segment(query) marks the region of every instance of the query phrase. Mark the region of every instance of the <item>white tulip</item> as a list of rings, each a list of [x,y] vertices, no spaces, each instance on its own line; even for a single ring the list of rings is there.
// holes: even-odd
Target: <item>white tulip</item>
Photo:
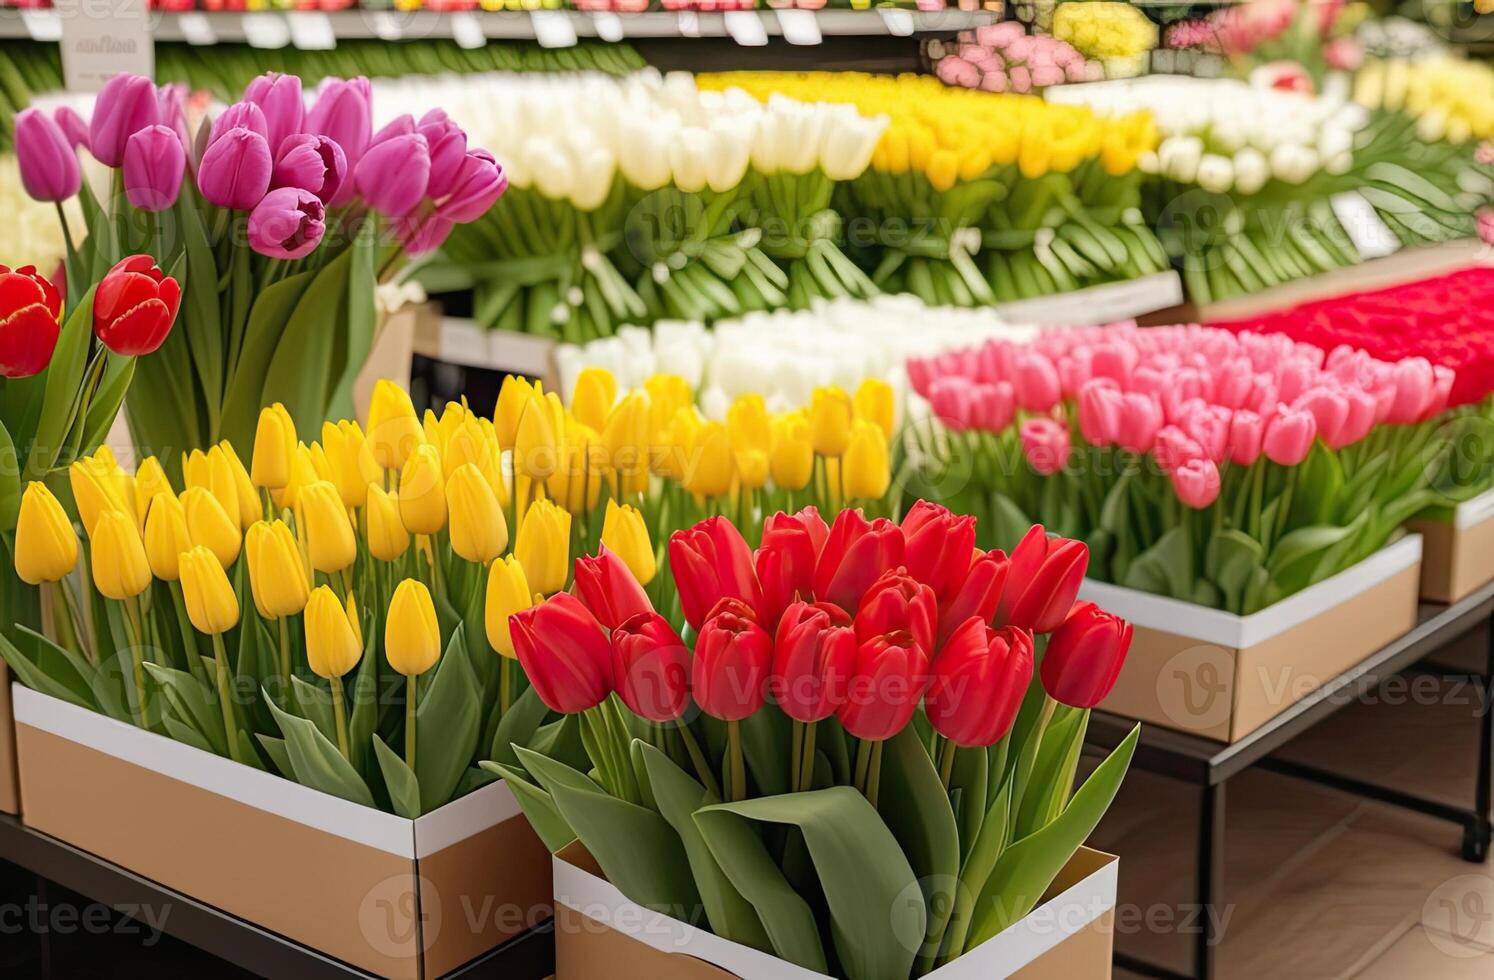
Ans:
[[[1256,193],[1262,189],[1270,176],[1270,165],[1264,154],[1252,147],[1246,147],[1236,153],[1233,160],[1235,189],[1241,194],[1248,195]]]
[[[1171,179],[1183,183],[1192,183],[1195,179],[1203,151],[1203,141],[1195,136],[1168,138],[1158,149],[1159,162],[1162,172]]]
[[[590,212],[601,206],[607,199],[611,192],[617,167],[616,157],[610,149],[595,145],[577,151],[575,158],[575,175],[570,200],[579,211]]]
[[[1235,182],[1235,175],[1233,163],[1230,157],[1212,153],[1205,153],[1197,164],[1196,181],[1203,190],[1217,194],[1227,193]]]
[[[643,191],[652,191],[668,185],[671,177],[669,146],[677,130],[672,118],[655,120],[629,119],[624,121],[619,128],[617,164],[627,182]]]
[[[822,134],[823,142],[820,152],[821,165],[827,177],[837,181],[849,181],[860,177],[870,164],[871,158],[889,122],[884,114],[870,119],[851,113],[842,115],[833,125],[826,126]]]
[[[555,142],[540,136],[532,136],[525,143],[520,154],[524,166],[531,174],[535,188],[544,196],[553,200],[563,200],[569,197],[574,187],[575,179],[573,164],[568,154]]]

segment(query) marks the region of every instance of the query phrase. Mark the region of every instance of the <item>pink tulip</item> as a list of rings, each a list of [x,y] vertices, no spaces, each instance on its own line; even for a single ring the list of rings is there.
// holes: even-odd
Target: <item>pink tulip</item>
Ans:
[[[1230,423],[1229,442],[1229,457],[1232,462],[1244,466],[1252,465],[1261,453],[1265,424],[1262,418],[1255,412],[1241,408],[1234,413]]]
[[[109,78],[96,98],[90,128],[89,145],[93,156],[108,167],[118,167],[122,164],[129,137],[139,130],[161,122],[156,88],[149,79],[139,75],[119,74]]]
[[[369,206],[390,217],[403,217],[414,211],[424,197],[429,183],[431,160],[428,143],[423,135],[412,133],[389,138],[372,145],[356,166],[355,177],[358,193]]]
[[[1317,433],[1316,420],[1312,414],[1303,410],[1287,408],[1277,413],[1267,425],[1262,444],[1265,455],[1275,463],[1285,466],[1296,466],[1304,460],[1310,451]]]
[[[970,425],[980,431],[998,433],[1006,430],[1014,418],[1016,405],[1013,387],[1009,382],[1002,381],[992,384],[978,384],[972,387]]]
[[[243,102],[256,104],[261,110],[267,127],[267,139],[270,147],[278,153],[282,152],[282,145],[287,138],[302,131],[305,115],[301,79],[295,75],[270,72],[253,79],[244,91]]]
[[[1436,379],[1430,363],[1423,357],[1411,357],[1395,363],[1392,378],[1395,389],[1395,397],[1386,420],[1394,424],[1409,424],[1421,421],[1427,408],[1432,404],[1435,397]]]
[[[1344,443],[1339,442],[1339,435],[1349,415],[1349,402],[1339,391],[1325,386],[1318,386],[1310,390],[1297,399],[1294,407],[1308,411],[1314,417],[1318,434],[1330,449],[1341,448]]]
[[[1225,406],[1200,404],[1182,419],[1182,428],[1201,448],[1204,455],[1217,464],[1224,460],[1228,450],[1232,412]]]
[[[1104,447],[1112,445],[1118,441],[1121,428],[1121,421],[1125,408],[1123,395],[1113,383],[1104,379],[1094,379],[1084,385],[1080,392],[1078,403],[1079,424],[1081,433],[1086,441],[1095,446]]]
[[[933,380],[929,396],[932,410],[937,418],[952,431],[963,431],[971,427],[973,386],[966,378],[952,377],[943,377]]]
[[[325,84],[305,119],[306,131],[329,137],[341,147],[344,153],[349,173],[354,173],[368,147],[372,130],[371,107],[371,90],[367,78],[361,76],[348,80],[334,80]],[[354,180],[346,180],[333,198],[332,204],[340,206],[350,202],[356,192]]]
[[[290,260],[304,257],[317,247],[325,233],[325,214],[323,202],[310,191],[294,187],[284,187],[269,191],[251,212],[248,223],[248,238],[251,248],[260,254],[273,258]]]
[[[1170,473],[1172,486],[1179,500],[1185,505],[1194,509],[1202,509],[1215,502],[1220,493],[1221,483],[1219,471],[1212,461],[1205,459],[1192,459]]]
[[[1130,452],[1140,454],[1150,450],[1163,423],[1162,407],[1154,396],[1135,393],[1124,393],[1122,400],[1122,409],[1117,441],[1122,448]]]
[[[1018,354],[1015,359],[1015,371],[1012,379],[1018,404],[1025,410],[1035,412],[1048,412],[1057,402],[1062,391],[1057,370],[1049,359],[1039,354],[1025,351]]]
[[[81,169],[77,156],[61,126],[38,109],[28,108],[17,114],[14,121],[15,149],[22,184],[27,194],[37,201],[58,202],[76,195],[81,187]]]
[[[247,128],[236,128],[226,132],[206,149],[198,169],[197,180],[199,189],[206,200],[223,207],[246,211],[253,209],[268,190],[273,169],[272,159],[264,135]]]
[[[487,151],[479,149],[467,152],[454,180],[448,197],[438,205],[441,216],[453,222],[464,223],[474,221],[488,210],[506,190],[508,182],[504,171]]]
[[[1024,421],[1020,426],[1019,435],[1024,454],[1034,471],[1043,476],[1051,476],[1063,470],[1068,464],[1071,453],[1070,435],[1067,427],[1050,418],[1035,418]]]
[[[1204,449],[1177,425],[1165,425],[1158,432],[1151,452],[1163,473],[1172,473],[1190,461],[1205,458]]]
[[[297,187],[316,195],[325,203],[331,202],[346,179],[346,160],[343,152],[336,142],[327,137],[297,132],[282,141],[274,166],[271,183],[272,188]]]
[[[67,106],[61,106],[55,110],[53,117],[56,123],[63,133],[71,147],[75,150],[79,148],[88,149],[90,144],[89,126],[76,111]]]
[[[122,170],[122,183],[131,206],[143,211],[158,212],[171,208],[178,198],[186,166],[185,150],[177,134],[165,126],[158,125],[142,129],[133,134],[127,143]]]
[[[467,157],[467,133],[459,126],[450,120],[443,111],[436,109],[426,114],[419,123],[418,132],[426,138],[430,153],[431,165],[426,195],[435,201],[450,195],[455,186]]]
[[[209,148],[231,130],[238,128],[248,129],[260,135],[272,149],[277,145],[270,142],[268,126],[263,110],[256,104],[251,102],[240,102],[231,105],[213,121],[208,144]]]

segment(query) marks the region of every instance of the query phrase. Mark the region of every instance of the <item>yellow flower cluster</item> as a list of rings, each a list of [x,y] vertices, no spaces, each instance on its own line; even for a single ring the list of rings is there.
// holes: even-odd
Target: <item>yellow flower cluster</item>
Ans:
[[[1419,135],[1428,140],[1446,139],[1456,143],[1494,138],[1494,68],[1489,63],[1447,56],[1417,61],[1398,59],[1367,61],[1355,76],[1353,100],[1369,108],[1404,112],[1417,118]]]
[[[1086,57],[1104,60],[1134,58],[1157,47],[1159,38],[1158,26],[1139,9],[1130,3],[1085,1],[1060,3],[1055,12],[1051,33],[1056,39],[1067,42]]]
[[[1157,147],[1157,134],[1151,115],[1144,113],[1106,119],[1085,107],[1051,104],[1033,95],[1001,94],[947,87],[932,76],[880,76],[851,72],[745,72],[698,76],[700,89],[739,87],[763,101],[775,93],[803,100],[850,104],[866,115],[885,114],[892,120],[873,156],[872,169],[888,173],[922,172],[937,191],[946,191],[960,181],[974,180],[996,168],[1016,164],[1024,177],[1032,180],[1051,172],[1069,172],[1086,161],[1098,158],[1106,172],[1116,177],[1134,170],[1138,156]]]

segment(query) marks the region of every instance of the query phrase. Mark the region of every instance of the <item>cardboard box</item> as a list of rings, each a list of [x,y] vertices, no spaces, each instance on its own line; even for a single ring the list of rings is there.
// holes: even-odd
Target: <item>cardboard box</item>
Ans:
[[[550,338],[504,330],[484,329],[471,319],[454,317],[440,317],[433,321],[423,320],[416,327],[414,352],[437,361],[508,374],[517,374],[542,381],[547,389],[555,389],[558,382],[558,370],[555,359],[556,341]]]
[[[556,913],[556,980],[730,980],[825,980],[818,974],[632,903],[602,875],[593,858],[578,841],[556,853],[554,862]],[[1031,914],[969,953],[927,975],[930,980],[990,980],[1008,976],[1024,980],[1109,980],[1111,969],[1118,858],[1082,847],[1062,870],[1040,904]]]
[[[1411,522],[1410,528],[1424,537],[1420,595],[1430,601],[1452,604],[1494,580],[1494,490],[1457,505],[1451,521],[1421,520]]]
[[[439,309],[433,304],[427,304],[407,305],[392,313],[382,316],[367,358],[354,383],[355,412],[360,422],[366,425],[374,384],[381,379],[390,379],[408,391],[415,339],[423,323],[439,321]]]
[[[1131,650],[1112,693],[1100,708],[1106,712],[1227,742],[1238,741],[1296,702],[1407,632],[1416,624],[1422,548],[1422,537],[1410,533],[1349,569],[1246,617],[1105,583],[1086,580],[1079,595],[1132,622],[1134,633]]]
[[[413,821],[352,803],[16,685],[12,686],[25,824],[164,885],[376,975],[413,980],[445,974],[551,917],[549,853],[536,838],[505,783],[493,783]]]

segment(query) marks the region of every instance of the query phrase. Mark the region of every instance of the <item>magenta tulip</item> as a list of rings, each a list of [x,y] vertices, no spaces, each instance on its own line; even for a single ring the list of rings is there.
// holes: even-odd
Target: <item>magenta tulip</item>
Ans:
[[[28,195],[39,201],[56,202],[72,197],[79,192],[81,185],[81,169],[77,157],[61,127],[51,118],[39,110],[33,108],[24,110],[15,116],[15,140],[17,160],[22,183]]]
[[[458,224],[474,221],[488,210],[505,191],[508,183],[504,171],[486,150],[474,150],[466,153],[446,200],[439,205],[439,215]]]
[[[267,142],[262,135],[247,128],[235,128],[227,132],[209,146],[200,163],[197,178],[198,186],[205,200],[220,206],[240,210],[253,210],[269,189],[273,165]]]
[[[456,186],[457,181],[467,157],[467,135],[463,129],[447,117],[443,111],[437,109],[428,113],[421,119],[417,131],[426,137],[429,148],[431,165],[427,195],[434,200],[438,200],[450,194]]]
[[[300,259],[317,247],[325,233],[325,206],[317,196],[301,188],[286,187],[273,190],[263,196],[251,212],[248,223],[248,241],[253,250],[268,257],[282,259]]]
[[[288,137],[280,144],[271,179],[271,188],[296,187],[316,195],[325,203],[329,203],[345,181],[347,165],[345,155],[336,142],[325,136],[297,133]]]
[[[329,137],[340,146],[345,154],[348,172],[353,174],[368,147],[372,130],[370,85],[367,79],[361,76],[348,80],[334,80],[324,85],[317,99],[305,119],[305,127],[308,131]],[[333,197],[331,204],[340,206],[351,200],[355,193],[354,181],[346,180]]]
[[[122,184],[131,206],[143,211],[158,212],[174,206],[180,191],[186,164],[185,150],[177,134],[166,126],[156,125],[138,131],[128,140],[122,170]]]
[[[420,217],[416,214],[396,221],[396,229],[400,240],[406,252],[411,256],[419,256],[433,251],[441,246],[454,229],[454,223],[437,212]]]
[[[90,144],[89,129],[88,123],[74,110],[67,106],[61,106],[55,110],[53,118],[64,134],[70,146],[74,149],[81,148],[88,149]]]
[[[149,79],[139,75],[119,74],[110,78],[96,98],[90,129],[89,145],[95,158],[109,167],[117,167],[122,164],[129,137],[139,130],[161,122],[156,86]]]
[[[393,137],[370,147],[355,166],[355,181],[358,193],[369,206],[387,216],[399,218],[410,214],[422,201],[429,182],[431,158],[425,137],[417,133]]]
[[[212,145],[233,129],[240,128],[251,130],[265,139],[267,146],[276,146],[270,140],[268,126],[263,111],[257,104],[250,102],[240,102],[231,105],[213,121],[208,146]]]
[[[1083,385],[1079,394],[1078,414],[1080,430],[1085,440],[1095,446],[1104,447],[1115,444],[1118,440],[1121,427],[1121,421],[1125,408],[1122,394],[1112,381],[1103,378],[1090,380]]]
[[[406,113],[399,115],[375,132],[369,141],[367,149],[372,149],[373,147],[397,137],[412,135],[417,131],[415,120],[411,114]]]
[[[302,85],[299,76],[270,72],[254,79],[245,90],[242,101],[255,104],[262,110],[267,128],[267,139],[272,148],[280,148],[288,137],[301,132],[305,113],[302,97]]]

